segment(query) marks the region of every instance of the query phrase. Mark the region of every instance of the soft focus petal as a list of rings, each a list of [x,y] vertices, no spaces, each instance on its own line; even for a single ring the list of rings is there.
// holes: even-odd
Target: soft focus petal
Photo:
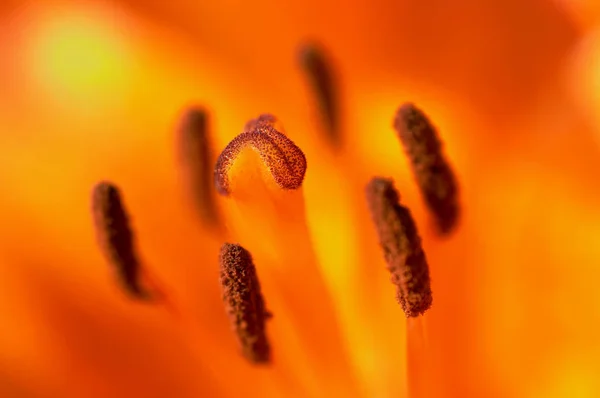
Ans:
[[[594,2],[545,1],[410,1],[302,2],[175,2],[126,0],[105,2],[49,1],[40,4],[12,2],[1,6],[0,79],[5,95],[0,98],[0,181],[6,193],[0,197],[0,289],[5,293],[0,312],[13,322],[0,331],[0,393],[68,397],[91,396],[403,396],[406,390],[406,321],[397,304],[364,203],[364,184],[374,175],[392,176],[418,223],[431,266],[434,304],[423,320],[432,396],[594,397],[600,393],[595,368],[600,349],[595,338],[600,331],[600,310],[594,291],[599,192],[594,181],[600,170],[597,67],[600,51],[595,32],[577,47],[573,63],[567,62],[580,31],[597,21]],[[217,256],[221,237],[210,236],[197,224],[183,196],[175,156],[173,130],[183,107],[193,103],[205,104],[215,117],[215,146],[222,149],[250,118],[268,110],[278,116],[310,162],[303,190],[282,200],[250,166],[247,202],[226,199],[228,238],[242,241],[253,251],[269,307],[276,315],[269,325],[276,352],[273,369],[253,369],[239,357],[219,298]],[[123,189],[144,259],[187,315],[179,320],[163,308],[148,308],[125,301],[110,277],[94,242],[89,211],[90,189],[98,179],[111,179]],[[460,182],[464,214],[459,231],[447,241],[436,240],[391,123],[396,106],[405,101],[418,102],[439,127]],[[346,151],[336,155],[322,145],[312,111],[314,101],[294,62],[297,45],[308,37],[323,40],[338,62],[342,83]]]
[[[577,29],[554,2],[546,0],[513,0],[495,1],[463,0],[459,3],[437,0],[425,2],[402,0],[353,1],[350,6],[342,1],[273,2],[269,0],[249,2],[234,0],[222,2],[203,2],[181,1],[174,2],[122,0],[132,9],[183,31],[218,54],[262,77],[265,83],[283,94],[297,72],[292,70],[295,60],[294,54],[300,42],[308,38],[323,40],[340,62],[345,83],[351,88],[364,84],[392,87],[391,79],[403,78],[405,82],[422,83],[429,87],[438,87],[450,92],[457,91],[477,105],[479,110],[494,117],[494,122],[508,126],[556,74],[557,66],[576,37]]]
[[[584,29],[599,23],[600,21],[600,3],[594,0],[553,0],[567,13]]]

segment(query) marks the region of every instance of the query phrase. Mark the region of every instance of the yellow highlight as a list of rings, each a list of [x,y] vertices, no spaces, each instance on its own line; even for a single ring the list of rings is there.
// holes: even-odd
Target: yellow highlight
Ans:
[[[75,108],[74,111],[80,112],[91,106],[108,106],[116,108],[123,103],[124,91],[135,72],[135,64],[131,34],[132,29],[125,18],[113,9],[88,6],[84,8],[72,8],[61,10],[52,9],[40,12],[32,24],[33,32],[26,32],[29,41],[26,45],[28,53],[26,64],[35,86],[42,87],[43,93],[51,97],[52,102]]]

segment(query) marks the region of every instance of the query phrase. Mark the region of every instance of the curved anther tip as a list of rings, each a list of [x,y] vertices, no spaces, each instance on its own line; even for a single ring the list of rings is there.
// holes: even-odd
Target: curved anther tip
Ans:
[[[288,190],[293,190],[301,187],[306,171],[307,165],[306,158],[301,149],[297,146],[286,136],[274,128],[272,124],[266,123],[256,123],[252,130],[241,133],[232,140],[221,153],[217,161],[215,169],[215,187],[220,194],[226,196],[231,193],[230,180],[230,170],[241,152],[248,147],[252,149],[257,153],[279,187]]]

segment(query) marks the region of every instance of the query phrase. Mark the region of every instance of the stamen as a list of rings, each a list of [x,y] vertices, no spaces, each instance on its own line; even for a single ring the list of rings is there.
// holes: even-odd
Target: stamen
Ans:
[[[284,131],[282,123],[272,114],[261,114],[256,118],[249,120],[246,124],[243,131],[245,132],[249,132],[261,126],[266,124],[271,126],[277,130],[283,133]]]
[[[443,153],[442,145],[435,128],[425,114],[413,104],[407,102],[398,109],[394,122],[394,126],[407,154],[410,159],[416,180],[427,206],[434,216],[438,230],[442,234],[446,234],[452,231],[457,224],[460,210],[458,202],[458,188],[455,176]]]
[[[244,132],[233,139],[226,147],[220,155],[217,161],[215,171],[215,186],[219,193],[226,196],[230,194],[230,185],[229,172],[236,159],[242,150],[249,146],[256,151],[276,182],[282,189],[291,190],[299,188],[302,184],[307,167],[304,153],[288,137],[276,130],[270,123],[258,123],[253,130]]]
[[[244,356],[253,363],[270,363],[270,346],[266,336],[265,327],[265,321],[272,316],[266,309],[253,261],[250,253],[240,245],[225,243],[220,249],[220,277],[225,305],[233,328],[236,334]]]
[[[338,90],[332,65],[325,51],[314,44],[304,44],[299,51],[299,62],[308,79],[316,97],[322,121],[329,135],[329,139],[333,145],[338,146],[341,142],[341,138],[339,130],[339,111],[338,107],[339,103],[337,98]]]
[[[98,243],[106,258],[116,269],[122,284],[127,291],[136,298],[145,299],[149,296],[147,291],[142,286],[140,279],[141,266],[134,246],[134,235],[130,227],[129,220],[123,204],[119,189],[114,185],[108,182],[100,182],[94,187],[92,197],[92,209]]]
[[[211,148],[208,129],[208,116],[205,110],[198,108],[192,108],[187,111],[183,117],[178,130],[178,139],[179,153],[182,164],[186,173],[186,179],[190,186],[190,190],[201,218],[208,225],[215,226],[219,224],[219,217],[217,205],[214,198],[211,177]]]
[[[425,254],[421,246],[421,240],[418,234],[416,226],[409,210],[399,204],[399,193],[395,190],[392,179],[373,178],[366,187],[366,197],[373,221],[375,225],[388,267],[392,275],[391,280],[397,287],[397,298],[407,317],[415,317],[422,314],[429,309],[432,303],[432,294],[430,286],[429,269]]]

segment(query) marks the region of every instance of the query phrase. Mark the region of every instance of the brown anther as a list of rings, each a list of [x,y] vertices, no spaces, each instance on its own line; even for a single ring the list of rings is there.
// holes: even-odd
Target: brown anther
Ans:
[[[140,299],[148,298],[148,293],[142,286],[140,279],[141,266],[135,248],[134,235],[130,226],[128,217],[124,207],[119,189],[114,185],[108,182],[100,182],[94,187],[92,195],[92,211],[98,243],[107,261],[115,267],[124,288],[133,296]]]
[[[177,132],[177,141],[180,161],[185,172],[190,191],[200,216],[206,225],[218,226],[219,215],[212,184],[211,150],[207,112],[200,108],[190,108],[183,116]]]
[[[266,309],[260,286],[253,261],[250,253],[240,245],[226,243],[221,247],[219,260],[220,266],[220,278],[225,306],[233,329],[236,334],[243,356],[253,363],[269,363],[271,358],[270,348],[265,329],[266,320],[272,316]]]
[[[409,210],[399,204],[399,195],[395,188],[391,179],[373,178],[366,187],[366,196],[370,212],[378,234],[380,244],[391,275],[391,281],[397,288],[397,298],[407,317],[417,317],[429,309],[432,303],[432,294],[430,286],[429,270],[426,258],[416,226]]]
[[[331,60],[327,56],[327,52],[323,49],[313,43],[308,43],[301,46],[299,50],[299,60],[300,66],[304,72],[316,97],[318,105],[320,116],[328,134],[330,142],[335,146],[339,146],[341,142],[340,128],[339,124],[340,120],[339,110],[338,91],[337,83]]]
[[[443,153],[443,146],[434,127],[425,114],[412,103],[406,103],[399,108],[395,117],[394,126],[412,165],[413,172],[425,202],[435,219],[438,232],[444,234],[451,232],[457,224],[460,211],[458,200],[458,187],[455,176]]]
[[[252,131],[258,127],[266,124],[271,126],[277,130],[283,133],[283,127],[279,120],[275,116],[271,114],[261,114],[256,118],[249,120],[246,124],[243,131],[246,132]]]
[[[230,186],[229,171],[242,150],[249,147],[256,151],[272,176],[275,182],[283,189],[291,190],[300,188],[304,178],[307,166],[305,156],[301,149],[294,144],[291,140],[268,123],[258,123],[254,129],[241,133],[232,140],[221,153],[217,161],[215,169],[215,186],[219,193],[226,196],[230,194]]]

